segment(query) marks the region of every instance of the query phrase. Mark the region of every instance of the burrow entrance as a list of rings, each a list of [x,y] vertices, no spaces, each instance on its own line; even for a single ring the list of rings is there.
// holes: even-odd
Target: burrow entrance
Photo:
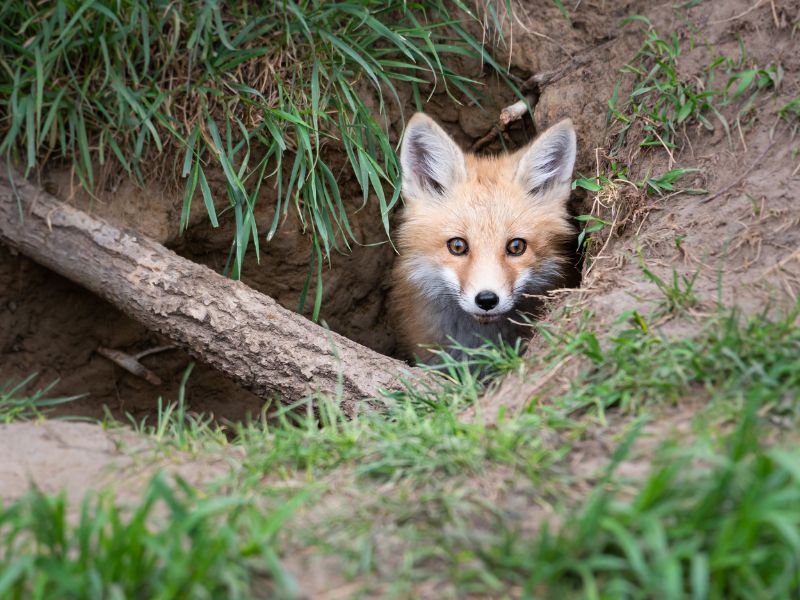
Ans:
[[[56,409],[55,413],[100,418],[108,411],[118,419],[129,415],[138,420],[152,414],[160,398],[172,402],[178,397],[179,381],[192,359],[179,349],[163,349],[140,360],[160,377],[163,384],[155,386],[125,371],[100,354],[97,349],[111,348],[135,355],[170,344],[92,294],[5,247],[0,247],[0,382],[17,381],[37,372],[30,391],[56,382],[50,394],[85,396]],[[189,230],[179,235],[182,185],[166,176],[142,189],[112,173],[107,173],[94,200],[79,191],[73,173],[54,165],[39,176],[42,185],[56,196],[119,224],[137,229],[191,259],[221,272],[226,260],[233,229],[232,219],[222,220],[220,228],[210,228],[200,203],[195,201]],[[386,309],[389,278],[395,254],[384,233],[375,201],[352,214],[351,226],[360,244],[354,244],[349,254],[333,254],[330,267],[325,266],[321,320],[332,329],[383,354],[396,355],[396,342]],[[548,21],[554,30],[547,37],[516,29],[508,60],[519,83],[532,74],[549,71],[565,64],[578,51],[606,40],[619,11],[629,13],[629,2],[619,2],[617,7],[592,6],[570,21],[564,20],[556,6],[537,7],[535,16],[522,7],[520,18]],[[603,100],[592,93],[594,83],[570,81],[557,92],[539,96],[533,120],[526,116],[479,150],[488,153],[514,149],[530,141],[537,131],[565,116],[574,119],[579,136],[578,171],[593,169],[593,149],[602,137],[604,112],[596,108]],[[311,243],[291,210],[273,240],[262,248],[260,264],[251,256],[241,277],[246,284],[276,299],[282,305],[295,311],[307,274]],[[485,84],[482,107],[467,104],[459,105],[442,90],[426,103],[426,112],[438,120],[463,148],[470,149],[491,130],[501,109],[517,100],[505,85],[485,66],[474,76]],[[198,364],[192,374],[188,388],[190,409],[228,419],[241,419],[248,413],[257,414],[264,403],[211,368]],[[360,191],[353,180],[342,185],[342,196],[361,206]],[[403,120],[396,106],[390,116],[392,135],[398,139]],[[224,197],[222,175],[209,185]],[[576,214],[583,199],[579,192],[573,199]],[[405,110],[407,118],[413,107],[409,94]],[[260,223],[269,223],[271,215],[258,217]],[[581,268],[576,258],[575,285]],[[267,200],[261,204],[267,212],[273,204]],[[310,313],[309,301],[301,312]]]

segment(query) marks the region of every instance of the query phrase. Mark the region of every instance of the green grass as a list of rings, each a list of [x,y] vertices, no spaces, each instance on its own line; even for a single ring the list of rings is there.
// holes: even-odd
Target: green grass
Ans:
[[[255,580],[268,578],[274,591],[290,596],[295,584],[282,570],[275,553],[275,535],[305,496],[301,493],[276,506],[259,505],[253,498],[234,494],[206,498],[179,480],[171,482],[158,474],[150,483],[137,505],[131,511],[118,506],[109,494],[84,499],[77,517],[71,519],[64,496],[48,497],[36,491],[0,509],[0,597],[24,599],[69,598],[151,598],[155,599],[250,598]]]
[[[603,230],[613,222],[600,209],[612,206],[624,222],[630,207],[641,202],[621,202],[623,193],[632,191],[640,201],[648,196],[669,197],[680,194],[707,194],[706,189],[682,185],[680,179],[703,172],[699,169],[681,167],[682,134],[688,126],[699,125],[710,131],[720,126],[731,143],[731,123],[741,128],[753,114],[758,100],[780,87],[783,72],[779,65],[750,65],[742,42],[738,59],[717,54],[706,66],[690,72],[686,54],[698,50],[696,38],[681,39],[677,31],[664,37],[645,16],[634,16],[623,19],[623,24],[640,23],[645,25],[644,40],[637,54],[621,70],[622,78],[618,81],[608,102],[609,109],[607,119],[616,137],[593,177],[579,177],[573,183],[573,188],[583,188],[594,195],[593,210],[597,213],[578,216],[584,223],[578,245],[591,257],[591,235]],[[653,173],[650,166],[643,174],[637,163],[647,163],[632,149],[633,145],[646,149],[661,150],[669,161],[665,171]],[[636,164],[628,164],[623,152],[626,148],[639,158]],[[792,110],[791,102],[779,109],[779,116],[786,119]],[[716,49],[705,47],[709,53],[716,53]],[[628,174],[638,170],[639,178]]]
[[[45,416],[55,406],[69,402],[81,396],[75,396],[68,397],[60,396],[54,397],[49,394],[58,382],[53,382],[39,389],[33,389],[33,383],[37,377],[38,373],[34,373],[18,382],[7,382],[0,385],[0,423],[8,423],[13,421],[40,418]]]
[[[623,313],[608,333],[602,334],[590,314],[571,327],[539,326],[545,347],[536,359],[523,359],[511,348],[478,350],[467,360],[500,372],[546,372],[570,357],[581,369],[559,393],[540,390],[523,411],[488,423],[458,416],[490,384],[451,360],[438,387],[398,396],[389,412],[345,419],[334,400],[318,399],[319,414],[296,407],[268,420],[224,425],[191,415],[182,397],[145,428],[163,448],[222,457],[231,464],[230,474],[201,492],[159,476],[128,509],[106,495],[88,495],[78,516],[69,518],[65,500],[34,493],[0,509],[0,597],[175,597],[252,596],[256,588],[291,598],[297,588],[289,566],[297,554],[331,555],[344,577],[368,595],[413,595],[418,585],[436,583],[456,595],[519,595],[521,589],[537,597],[698,597],[783,597],[796,587],[800,514],[800,482],[791,437],[784,442],[772,422],[794,429],[800,416],[800,333],[794,313],[779,319],[743,316],[721,307],[715,315],[700,317],[684,336],[670,338],[652,324],[672,304],[668,293],[651,315]],[[687,401],[702,406],[692,431],[666,441],[645,481],[628,481],[618,465],[633,459],[642,424]],[[600,473],[572,473],[570,459],[592,439],[611,436],[616,431],[616,455],[594,457]],[[533,532],[520,527],[519,520],[538,504],[547,516]],[[592,491],[586,499],[569,490],[581,482]],[[696,319],[682,307],[676,308],[683,319]]]
[[[600,413],[610,406],[616,406],[624,410],[635,410],[654,402],[677,401],[687,396],[723,395],[732,402],[754,379],[762,390],[770,390],[776,399],[800,389],[800,378],[795,372],[800,365],[800,332],[795,322],[796,314],[774,322],[763,316],[745,320],[735,313],[712,319],[695,320],[693,326],[699,329],[697,334],[684,338],[672,339],[659,334],[640,313],[634,311],[621,314],[617,330],[612,333],[611,340],[602,340],[589,329],[567,338],[555,338],[591,361],[592,367],[579,377],[569,398],[571,402],[593,404]],[[664,304],[668,310],[674,310],[674,300],[668,297]]]
[[[779,117],[791,123],[794,116],[794,120],[800,120],[800,96],[791,100],[781,107],[778,112]]]
[[[679,147],[678,134],[685,125],[697,123],[712,131],[716,123],[723,128],[730,140],[730,121],[742,119],[753,107],[757,98],[766,90],[779,88],[782,70],[776,65],[746,67],[745,48],[739,60],[721,56],[716,57],[699,73],[684,73],[678,65],[685,51],[677,32],[663,37],[645,16],[627,18],[625,22],[643,22],[647,28],[644,33],[645,39],[637,55],[622,69],[622,73],[632,79],[630,92],[625,100],[620,100],[621,81],[617,85],[609,104],[609,118],[618,124],[617,139],[611,151],[612,155],[621,149],[634,126],[641,128],[641,134],[636,136],[640,147],[660,147],[670,153]],[[723,108],[737,104],[737,111],[733,117],[725,116]],[[688,45],[693,49],[695,40],[690,40]]]
[[[378,201],[384,231],[389,236],[389,212],[398,200],[399,166],[389,135],[388,104],[402,112],[401,88],[410,87],[417,109],[435,88],[445,88],[453,98],[479,102],[476,82],[450,68],[453,59],[470,58],[502,71],[481,42],[464,29],[464,22],[485,17],[461,2],[406,3],[394,0],[330,3],[315,1],[267,3],[200,1],[87,0],[80,2],[59,1],[54,3],[10,2],[0,7],[0,155],[17,159],[29,170],[43,162],[60,160],[72,165],[82,186],[91,192],[121,169],[141,182],[181,178],[185,193],[180,227],[187,228],[192,202],[202,201],[214,227],[225,217],[236,225],[226,271],[238,279],[249,248],[258,259],[263,243],[269,243],[289,210],[295,210],[312,243],[309,276],[299,302],[302,309],[315,278],[312,315],[317,319],[321,300],[323,264],[333,251],[347,251],[352,243],[362,243],[351,230],[350,215],[369,201]],[[274,188],[275,201],[269,222],[256,222],[256,204],[263,201],[264,185]],[[350,179],[358,183],[360,202],[342,195],[340,182]],[[501,23],[493,5],[485,4],[486,23],[498,33]],[[210,187],[211,173],[224,175],[224,191]]]
[[[611,326],[590,313],[536,325],[541,340],[536,357],[522,358],[519,346],[481,347],[459,361],[444,353],[435,384],[395,394],[386,413],[344,418],[335,398],[312,398],[243,423],[221,423],[192,412],[184,390],[192,369],[186,371],[178,398],[162,400],[155,418],[133,423],[166,461],[214,456],[231,466],[228,475],[197,490],[183,480],[156,475],[137,498],[121,501],[107,492],[89,493],[82,501],[34,492],[0,507],[0,598],[296,598],[309,564],[335,574],[354,597],[415,597],[425,592],[443,597],[630,598],[793,598],[800,593],[800,478],[795,430],[800,419],[800,307],[787,316],[744,316],[701,297],[693,273],[660,277],[642,261],[642,273],[663,293],[650,312],[624,311]],[[3,6],[1,69],[12,93],[0,96],[6,133],[3,150],[33,164],[47,157],[72,160],[86,185],[101,183],[103,170],[116,161],[135,176],[148,177],[148,161],[178,147],[177,171],[185,175],[188,201],[196,194],[219,220],[224,214],[207,185],[206,171],[222,169],[238,230],[230,259],[234,276],[249,245],[269,236],[276,222],[256,226],[252,217],[263,175],[279,173],[278,216],[297,209],[317,242],[317,270],[329,252],[353,239],[347,231],[348,205],[333,192],[341,175],[353,171],[367,197],[397,177],[392,148],[383,146],[385,131],[351,86],[374,86],[368,66],[391,103],[393,86],[409,84],[422,96],[434,74],[456,94],[467,94],[472,84],[437,62],[437,56],[484,52],[456,29],[435,28],[436,16],[448,21],[442,4],[426,4],[429,19],[401,39],[376,34],[382,21],[397,35],[420,7],[382,2],[371,17],[364,4],[282,4],[269,14],[251,15],[249,4],[158,4],[159,11],[145,11],[141,3],[124,3],[130,17],[124,24],[99,1],[68,6],[81,15],[72,22],[58,11],[67,3]],[[623,133],[641,124],[646,144],[674,150],[677,132],[685,123],[728,127],[722,109],[734,100],[740,113],[759,94],[779,83],[770,69],[735,63],[712,64],[699,81],[681,80],[675,67],[682,51],[676,38],[664,40],[650,27],[643,50],[632,64],[636,95],[618,105]],[[614,161],[605,177],[579,179],[575,185],[596,193],[625,186],[653,196],[675,194],[690,170],[678,167],[636,178]],[[520,412],[490,411],[480,403],[494,375],[510,373],[543,381]],[[32,378],[0,388],[0,422],[37,417],[51,405],[50,388],[32,392]],[[255,64],[300,65],[259,88]],[[176,108],[190,105],[185,84],[164,86],[173,74],[192,84],[198,112],[188,117]],[[670,415],[696,411],[689,428],[671,431]],[[611,224],[586,214],[587,235]],[[345,147],[340,164],[329,163],[325,147]],[[680,318],[680,335],[668,335],[659,324]],[[343,98],[352,121],[342,123],[335,109]],[[354,42],[355,57],[326,37]],[[262,54],[277,38],[286,55]],[[788,121],[798,112],[790,101],[780,113]],[[463,417],[468,406],[478,413],[474,421]],[[396,197],[377,197],[387,210]],[[653,426],[657,445],[646,445]]]
[[[798,451],[769,447],[760,440],[769,434],[754,414],[764,399],[754,390],[734,432],[718,440],[706,440],[688,445],[677,440],[659,452],[653,469],[643,482],[631,482],[610,472],[579,512],[555,534],[546,530],[526,541],[513,531],[506,531],[490,544],[473,544],[471,551],[496,578],[521,589],[524,596],[603,598],[794,598],[800,590],[800,476]],[[631,445],[623,445],[616,458],[617,464],[625,459]]]

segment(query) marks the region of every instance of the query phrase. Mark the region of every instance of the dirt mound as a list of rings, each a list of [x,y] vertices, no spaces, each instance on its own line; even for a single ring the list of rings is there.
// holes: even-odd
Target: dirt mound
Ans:
[[[596,58],[546,89],[535,111],[536,120],[545,120],[568,99],[583,93],[576,103],[589,136],[597,144],[591,166],[586,157],[577,170],[585,175],[606,174],[612,167],[612,160],[628,167],[625,181],[589,199],[584,208],[605,221],[584,272],[582,288],[564,297],[554,314],[563,316],[588,311],[601,331],[627,310],[649,315],[658,304],[675,304],[696,314],[714,311],[719,302],[749,313],[767,312],[780,313],[797,305],[800,286],[800,215],[795,204],[800,194],[798,116],[781,115],[781,109],[800,95],[800,58],[797,53],[796,27],[800,14],[798,8],[772,11],[766,3],[757,10],[747,1],[721,3],[704,2],[687,10],[661,5],[645,13],[656,31],[674,32],[683,49],[676,61],[682,79],[704,81],[713,62],[732,65],[730,77],[752,70],[779,74],[766,93],[727,102],[719,94],[720,114],[709,129],[696,122],[682,127],[673,148],[640,145],[646,135],[642,130],[631,132],[613,160],[606,157],[620,126],[598,127],[607,121],[609,98],[631,94],[630,75],[616,91],[619,70],[633,60],[644,35],[640,26],[634,34],[624,30],[611,47],[601,49]],[[497,408],[522,407],[536,394],[556,393],[568,387],[579,366],[575,361],[569,367],[511,377],[483,402],[482,416],[491,419]],[[707,189],[703,194],[655,193],[633,189],[633,184],[678,168],[691,170],[678,187]],[[686,333],[687,323],[666,311],[660,322],[668,333]],[[730,96],[742,79],[724,80],[718,85]],[[534,340],[530,352],[541,349]]]

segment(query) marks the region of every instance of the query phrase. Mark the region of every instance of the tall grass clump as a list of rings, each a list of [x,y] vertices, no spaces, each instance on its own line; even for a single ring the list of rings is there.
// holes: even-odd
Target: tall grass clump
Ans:
[[[514,531],[476,552],[494,574],[518,588],[524,597],[617,598],[795,598],[800,590],[800,480],[797,450],[765,446],[767,431],[754,412],[762,400],[752,395],[735,430],[719,443],[671,444],[660,451],[650,475],[635,484],[614,473],[602,481],[580,511],[555,534],[545,529],[532,540],[521,542]],[[620,448],[612,469],[628,456],[630,445]]]
[[[120,170],[142,182],[158,171],[179,175],[185,190],[180,228],[188,227],[191,203],[200,198],[214,227],[223,213],[232,212],[236,227],[226,271],[238,278],[250,243],[258,258],[260,242],[269,242],[292,207],[313,243],[309,276],[300,302],[302,307],[316,273],[315,318],[321,301],[321,268],[333,250],[347,250],[356,239],[348,219],[355,209],[340,194],[339,177],[352,174],[360,187],[362,205],[376,197],[387,236],[390,210],[398,198],[399,167],[389,136],[386,102],[400,102],[399,86],[409,86],[418,107],[436,86],[476,102],[474,82],[450,68],[453,59],[477,59],[500,70],[482,44],[463,27],[467,21],[483,22],[499,32],[501,18],[489,4],[480,16],[461,2],[406,3],[398,0],[327,2],[317,0],[264,3],[203,1],[84,0],[49,2],[8,2],[0,7],[0,153],[25,165],[27,171],[52,158],[70,163],[83,188],[91,192],[102,182],[103,174]],[[265,178],[275,187],[276,199],[270,222],[256,223],[255,210]],[[209,170],[224,174],[224,191],[210,185]]]

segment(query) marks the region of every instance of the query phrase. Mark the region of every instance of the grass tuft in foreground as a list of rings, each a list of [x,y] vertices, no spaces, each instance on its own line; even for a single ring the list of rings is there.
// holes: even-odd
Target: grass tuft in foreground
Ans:
[[[52,407],[69,402],[81,396],[63,397],[51,397],[50,393],[57,381],[38,389],[32,390],[32,384],[38,375],[36,372],[18,382],[8,382],[0,385],[0,423],[9,423],[16,420],[23,420],[43,417]]]
[[[704,440],[686,447],[680,440],[662,449],[649,476],[641,483],[610,475],[602,480],[584,507],[554,534],[545,530],[532,540],[522,540],[511,530],[494,543],[472,549],[494,576],[522,589],[525,595],[552,597],[565,594],[588,598],[793,598],[800,592],[800,458],[798,451],[767,447],[762,441],[769,433],[755,414],[764,401],[755,390],[738,416],[740,422],[733,433],[718,440]],[[624,445],[615,460],[622,462],[629,448]]]
[[[251,598],[254,584],[259,578],[271,581],[270,587],[289,595],[295,590],[295,582],[281,570],[274,548],[275,534],[304,498],[302,494],[291,498],[278,509],[265,514],[252,498],[234,494],[215,497],[204,497],[179,480],[172,482],[158,474],[151,482],[137,505],[129,510],[118,506],[110,494],[85,498],[78,516],[71,517],[65,496],[47,497],[36,490],[0,509],[0,597],[26,599],[69,598]]]

